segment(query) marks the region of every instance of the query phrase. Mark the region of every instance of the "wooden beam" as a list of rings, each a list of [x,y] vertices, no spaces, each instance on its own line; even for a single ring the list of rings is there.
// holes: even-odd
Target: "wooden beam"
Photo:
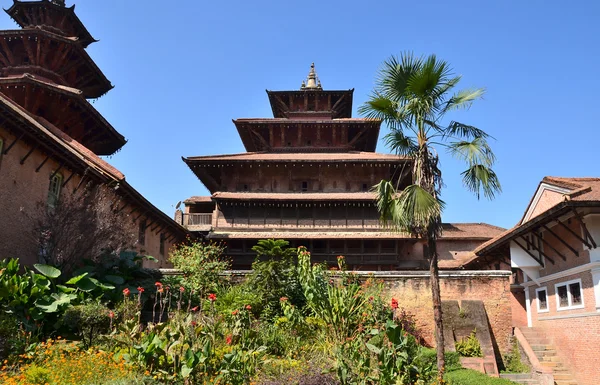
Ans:
[[[61,170],[64,165],[64,162],[62,162],[58,165],[60,166],[51,174],[50,179],[51,179]]]
[[[370,127],[366,127],[357,134],[347,145],[350,147],[352,147],[364,134],[368,131]]]
[[[75,174],[75,173],[76,172],[72,171],[68,178],[63,182],[62,187],[63,189],[67,184],[72,178]]]
[[[338,99],[336,103],[335,103],[331,109],[334,114],[336,111],[338,106],[341,105],[344,100],[346,96],[345,92],[340,99]],[[330,100],[328,101],[329,105],[331,105],[331,101]]]
[[[158,222],[155,227],[154,225],[153,229],[152,227],[151,230],[153,233],[158,227],[159,229],[160,225]]]
[[[155,235],[159,233],[166,228],[165,227],[164,225],[160,227],[159,227],[156,232],[154,232]]]
[[[515,238],[514,242],[530,256],[537,262],[541,265],[539,266],[543,266],[543,265],[542,261],[528,250],[520,243]]]
[[[592,243],[594,249],[595,248],[597,247],[597,245],[588,229],[581,216],[576,210],[577,209],[572,208],[573,214],[580,224],[582,228],[585,233],[587,239]]]
[[[22,139],[25,134],[23,133],[21,133],[21,135],[15,138],[11,144],[3,151],[3,155],[7,155],[8,153],[17,142]]]
[[[38,147],[37,143],[34,147],[33,145],[32,147],[29,151],[25,156],[21,158],[20,163],[20,165],[23,165],[26,160]]]
[[[542,225],[543,228],[551,234],[564,245],[569,249],[577,256],[579,256],[579,255],[578,251],[561,238],[553,231],[547,226],[546,225]]]
[[[0,47],[1,45],[3,49],[10,62],[11,65],[15,65],[16,64],[14,58],[14,56],[11,49],[9,48],[7,43],[6,41],[6,37],[4,38],[0,38]]]
[[[587,240],[583,238],[562,222],[557,218],[554,221],[561,226],[571,234],[579,240],[589,248],[596,248],[594,247],[596,246],[592,247],[592,244],[587,241]]]
[[[559,251],[555,248],[542,237],[538,234],[534,232],[530,233],[532,234],[538,239],[546,246],[548,247],[556,253],[559,257],[565,261],[566,261],[566,256]]]
[[[539,248],[536,246],[534,242],[530,241],[526,238],[522,236],[521,238],[526,241],[527,246],[530,246],[536,250],[541,256],[546,258],[548,260],[554,265],[555,263],[554,259],[553,259],[550,257]]]

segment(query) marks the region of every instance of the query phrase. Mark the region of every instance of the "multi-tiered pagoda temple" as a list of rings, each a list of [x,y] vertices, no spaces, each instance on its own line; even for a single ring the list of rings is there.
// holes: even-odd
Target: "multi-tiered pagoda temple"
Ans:
[[[215,240],[224,240],[228,247],[227,253],[233,260],[234,267],[245,268],[250,266],[254,258],[251,248],[259,239],[278,238],[289,240],[293,246],[306,245],[316,261],[334,262],[337,255],[345,255],[350,267],[368,269],[417,269],[425,267],[422,242],[406,234],[391,232],[381,227],[371,187],[383,179],[393,180],[401,187],[411,183],[411,167],[409,158],[375,152],[382,121],[352,117],[353,90],[324,91],[312,64],[307,80],[295,91],[267,91],[274,118],[238,119],[233,121],[247,151],[241,154],[191,157],[183,159],[211,193],[210,197],[196,196],[186,200],[182,221],[187,228]],[[447,225],[439,247],[448,267],[479,244],[498,233],[498,227],[478,224]]]
[[[110,82],[86,52],[86,47],[95,41],[74,11],[75,6],[67,7],[64,0],[15,1],[6,12],[22,28],[0,31],[0,253],[3,257],[18,256],[25,264],[37,262],[40,248],[33,235],[31,219],[39,215],[39,204],[46,204],[53,209],[70,194],[104,185],[114,192],[110,202],[112,208],[120,214],[125,222],[139,238],[137,243],[129,245],[132,249],[155,256],[165,263],[168,247],[185,238],[187,231],[155,207],[125,181],[125,176],[98,156],[114,154],[125,144],[125,140],[87,100],[100,97],[113,88]],[[91,229],[75,229],[83,232]]]

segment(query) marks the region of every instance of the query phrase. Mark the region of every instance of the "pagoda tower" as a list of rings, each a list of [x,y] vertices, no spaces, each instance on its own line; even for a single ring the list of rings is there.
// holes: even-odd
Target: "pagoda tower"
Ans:
[[[114,87],[86,52],[85,47],[96,41],[91,35],[74,12],[75,5],[67,8],[64,1],[56,0],[24,1],[14,0],[14,4],[6,11],[22,29],[0,31],[0,92],[7,96],[31,114],[50,123],[86,147],[97,155],[111,155],[121,148],[126,142],[123,136],[116,131],[87,100],[101,97]]]

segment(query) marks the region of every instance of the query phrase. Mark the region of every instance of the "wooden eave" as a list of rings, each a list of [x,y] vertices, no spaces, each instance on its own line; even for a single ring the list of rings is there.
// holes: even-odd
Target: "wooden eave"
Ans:
[[[233,121],[237,129],[241,139],[247,151],[251,152],[275,150],[282,151],[298,152],[299,147],[271,147],[268,145],[269,141],[269,127],[276,128],[294,126],[308,127],[325,126],[329,126],[333,125],[343,127],[355,127],[360,131],[356,135],[361,137],[348,138],[349,142],[345,145],[312,147],[316,149],[327,149],[338,148],[348,150],[356,150],[370,152],[374,152],[376,148],[381,124],[381,121],[372,119],[338,119],[309,121],[284,119],[238,119]]]
[[[69,74],[73,72],[87,74],[87,76],[77,76],[68,86],[82,90],[83,94],[86,98],[96,98],[100,97],[112,89],[113,85],[110,82],[81,45],[76,43],[76,39],[66,37],[47,31],[39,29],[26,29],[22,30],[8,30],[0,31],[0,38],[9,39],[8,44],[12,43],[12,40],[29,38],[44,39],[49,39],[69,45],[72,50],[68,59],[74,66],[67,66],[65,70],[57,74],[64,79],[69,79]],[[19,64],[7,66],[12,67],[26,68],[32,64]]]
[[[24,76],[18,77],[0,78],[0,91],[10,96],[10,91],[3,91],[3,86],[10,87],[28,86],[34,88],[39,87],[50,93],[56,93],[65,96],[81,110],[92,118],[90,122],[85,126],[90,128],[86,134],[89,138],[104,137],[108,139],[101,141],[90,140],[89,142],[79,140],[79,138],[75,138],[91,150],[98,155],[112,155],[122,147],[126,142],[125,138],[83,97],[81,91],[60,86],[37,79],[30,75],[26,74]],[[25,109],[29,106],[22,105]],[[35,115],[35,110],[30,112]]]
[[[77,42],[85,48],[90,44],[96,41],[75,13],[75,5],[68,7],[64,7],[53,3],[47,0],[37,1],[20,1],[14,0],[13,5],[4,11],[22,28],[33,27],[38,27],[43,29],[47,29],[66,36],[71,35],[78,38]],[[40,24],[41,20],[30,20],[28,15],[35,14],[40,15],[45,10],[51,10],[61,15],[55,19],[64,25],[70,26],[70,28],[53,25],[49,25],[45,23]],[[42,12],[32,11],[40,8]],[[28,14],[27,10],[31,10]]]
[[[352,114],[352,105],[354,89],[346,90],[316,90],[308,89],[306,90],[276,91],[266,90],[270,103],[274,118],[288,118],[287,112],[294,112],[289,110],[289,106],[286,104],[290,97],[303,97],[308,94],[318,94],[320,99],[325,102],[329,98],[340,97],[336,100],[341,102],[335,108],[329,111],[333,113],[333,118],[350,118]],[[317,112],[324,112],[329,110],[314,111]]]

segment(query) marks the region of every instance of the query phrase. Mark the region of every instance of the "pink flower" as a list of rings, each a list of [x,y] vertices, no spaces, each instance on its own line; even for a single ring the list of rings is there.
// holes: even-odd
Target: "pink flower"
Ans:
[[[109,311],[108,315],[110,319],[113,319],[114,317],[114,313],[113,311]]]
[[[216,294],[212,293],[208,295],[208,299],[213,302],[216,301],[217,297]]]
[[[161,287],[164,285],[160,282],[158,280],[155,284],[156,287]]]
[[[123,291],[123,293],[125,297],[129,296],[130,292],[130,289],[129,288],[125,288]]]
[[[137,288],[137,289],[139,293],[143,293],[145,290],[144,288],[140,286],[140,287]]]
[[[336,259],[340,260],[344,259],[344,256],[340,255],[336,257],[338,258]]]
[[[398,301],[396,299],[392,298],[391,303],[392,310],[393,309],[397,309],[398,307]]]
[[[232,315],[234,315],[234,316],[238,314],[240,312],[238,310],[234,310],[233,312],[232,310]]]
[[[282,302],[288,301],[288,298],[286,297],[281,297],[280,300]]]
[[[200,307],[196,306],[192,308],[191,309],[192,312],[196,312],[199,308]]]
[[[249,310],[247,311],[251,310],[251,306],[249,305],[248,304],[245,308],[247,309],[245,310]]]
[[[179,288],[179,290],[181,293],[185,292],[185,288],[183,286]]]

